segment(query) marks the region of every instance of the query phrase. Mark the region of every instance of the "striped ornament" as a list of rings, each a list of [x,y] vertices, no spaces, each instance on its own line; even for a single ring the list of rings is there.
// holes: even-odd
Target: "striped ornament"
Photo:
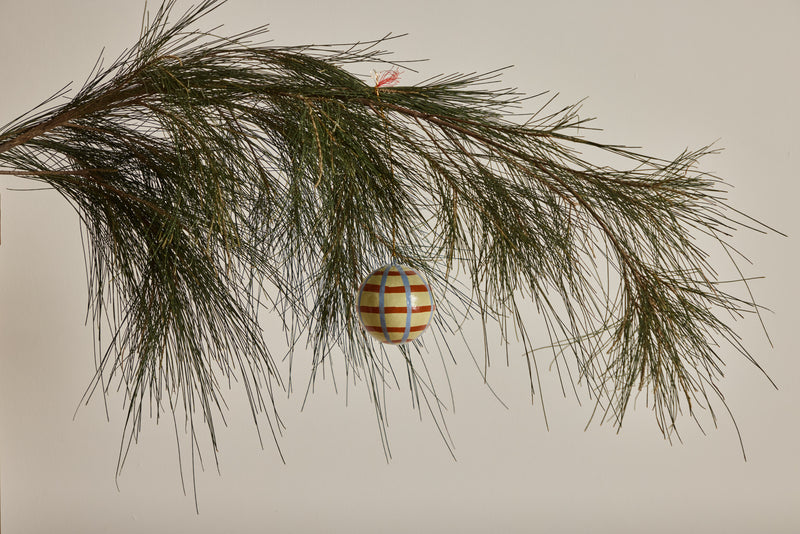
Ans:
[[[420,273],[405,266],[394,263],[379,268],[371,273],[360,286],[357,301],[361,322],[368,334],[385,344],[400,344],[409,342],[420,336],[430,323],[435,307],[432,293],[428,285]]]

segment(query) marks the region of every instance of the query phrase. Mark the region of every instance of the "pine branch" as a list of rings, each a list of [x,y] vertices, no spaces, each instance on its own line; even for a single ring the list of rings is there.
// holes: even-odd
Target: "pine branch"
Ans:
[[[664,436],[670,438],[683,411],[694,418],[700,406],[714,412],[709,396],[719,397],[726,343],[758,366],[723,317],[759,312],[755,303],[726,292],[696,235],[711,237],[732,260],[731,232],[746,225],[724,201],[724,182],[696,169],[697,161],[713,151],[707,147],[667,161],[580,137],[577,105],[546,115],[543,108],[521,125],[512,118],[527,97],[492,86],[498,74],[441,76],[413,86],[373,87],[344,67],[385,60],[381,40],[344,47],[283,47],[254,44],[265,28],[229,38],[214,37],[190,27],[223,1],[207,0],[169,24],[172,0],[162,5],[133,48],[107,69],[95,72],[70,102],[21,117],[0,131],[0,164],[14,174],[50,184],[73,205],[83,222],[89,248],[90,304],[102,356],[92,389],[107,390],[116,377],[129,399],[125,452],[138,433],[146,399],[162,410],[184,409],[194,438],[194,414],[201,413],[216,451],[215,418],[223,405],[219,380],[237,377],[249,397],[255,422],[265,413],[274,436],[283,427],[274,406],[275,387],[291,387],[291,375],[284,383],[257,320],[262,307],[281,317],[290,351],[305,338],[313,355],[311,382],[328,359],[343,358],[346,372],[367,382],[387,449],[384,421],[384,385],[398,382],[389,356],[361,332],[354,304],[355,290],[366,273],[391,257],[427,272],[439,300],[432,341],[448,353],[451,334],[466,317],[495,318],[505,341],[513,330],[522,340],[532,394],[539,388],[537,353],[523,301],[535,303],[550,337],[548,345],[557,364],[578,370],[576,381],[597,401],[596,412],[620,426],[632,395],[645,391]],[[429,411],[448,444],[443,404],[426,369],[422,341],[401,351],[415,405]],[[595,165],[580,154],[599,149],[622,161],[618,169]]]

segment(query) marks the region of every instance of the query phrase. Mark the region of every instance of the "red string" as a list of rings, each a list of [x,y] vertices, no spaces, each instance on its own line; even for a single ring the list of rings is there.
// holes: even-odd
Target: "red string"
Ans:
[[[381,72],[376,75],[376,87],[380,87],[393,86],[399,83],[400,72],[398,68],[394,68],[389,70]]]

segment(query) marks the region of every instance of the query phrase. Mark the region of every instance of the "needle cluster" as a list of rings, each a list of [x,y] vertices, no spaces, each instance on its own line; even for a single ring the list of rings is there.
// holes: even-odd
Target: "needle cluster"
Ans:
[[[281,47],[257,42],[266,28],[224,38],[191,29],[193,23],[223,2],[206,0],[174,22],[167,21],[174,2],[169,0],[145,23],[138,43],[108,68],[98,68],[69,102],[29,113],[0,130],[0,164],[10,173],[47,183],[73,205],[85,228],[91,312],[97,332],[98,372],[91,388],[106,390],[116,381],[123,386],[128,404],[127,445],[136,438],[148,405],[159,413],[185,412],[194,450],[196,417],[207,425],[216,450],[215,422],[222,412],[221,382],[235,380],[247,393],[256,422],[264,413],[275,436],[282,426],[273,401],[279,389],[291,390],[291,380],[271,351],[285,341],[265,339],[257,314],[265,309],[282,322],[290,353],[304,341],[312,354],[312,382],[327,360],[343,361],[348,377],[367,382],[384,438],[384,387],[397,381],[391,361],[405,365],[414,403],[430,412],[448,442],[442,406],[422,357],[426,349],[459,358],[448,339],[468,315],[499,326],[504,342],[517,335],[532,394],[538,390],[537,345],[547,345],[553,359],[570,370],[570,382],[585,389],[604,418],[619,426],[633,395],[644,391],[665,436],[670,437],[682,412],[693,416],[718,396],[724,358],[731,347],[752,359],[726,321],[759,309],[752,302],[727,293],[696,236],[712,239],[732,259],[731,232],[748,220],[725,205],[723,182],[695,168],[708,147],[665,160],[583,138],[586,127],[573,106],[550,113],[547,105],[523,122],[515,116],[526,97],[490,84],[498,74],[440,76],[412,86],[377,86],[349,71],[385,59],[380,40],[346,47]],[[393,258],[426,272],[435,290],[439,312],[426,348],[420,342],[389,356],[360,330],[354,304],[355,290],[366,273]],[[621,163],[614,168],[589,162],[584,153],[601,153]],[[550,338],[543,344],[530,333],[534,323],[544,324]],[[524,302],[536,304],[538,317],[523,310]],[[486,343],[486,362],[495,351]]]

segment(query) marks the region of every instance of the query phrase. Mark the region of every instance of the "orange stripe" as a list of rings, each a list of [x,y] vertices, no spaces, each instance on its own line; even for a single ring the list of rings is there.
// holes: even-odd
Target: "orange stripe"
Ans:
[[[387,327],[387,331],[390,333],[405,333],[405,327]],[[383,332],[382,326],[364,326],[365,329],[370,332]],[[427,325],[421,325],[417,326],[410,326],[410,332],[422,331],[427,328]]]
[[[418,275],[418,273],[414,271],[410,270],[404,270],[404,273],[409,276]],[[401,276],[401,273],[397,271],[390,271],[387,276]]]
[[[405,293],[405,286],[386,286],[384,292],[387,293]],[[380,291],[380,284],[365,284],[363,290],[363,291],[379,293]],[[424,285],[410,285],[410,292],[428,292],[427,287]]]
[[[369,313],[380,314],[380,307],[362,305],[359,309],[363,313]],[[401,307],[384,307],[384,313],[407,313],[407,307],[403,306]],[[414,313],[427,312],[432,311],[432,306],[415,306],[410,310]]]

